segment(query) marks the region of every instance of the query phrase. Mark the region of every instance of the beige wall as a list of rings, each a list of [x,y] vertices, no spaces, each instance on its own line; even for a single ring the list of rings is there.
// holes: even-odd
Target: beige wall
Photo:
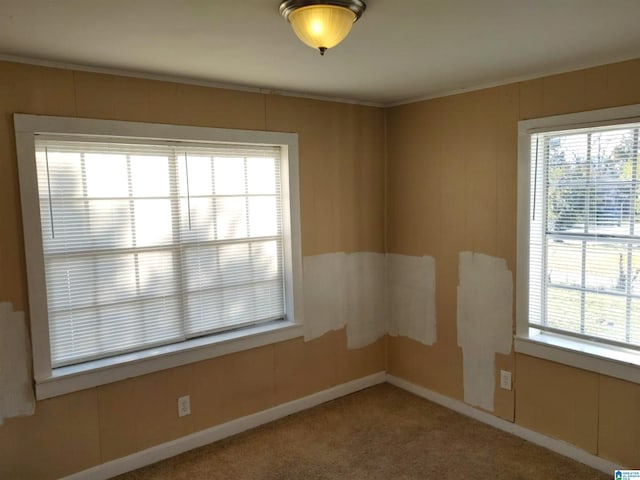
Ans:
[[[633,61],[386,109],[201,87],[0,62],[0,301],[11,301],[18,310],[27,309],[26,282],[12,116],[15,112],[221,127],[299,132],[303,255],[343,251],[386,251],[403,254],[435,256],[437,264],[438,341],[432,348],[398,336],[362,349],[348,352],[344,329],[307,343],[297,339],[38,402],[35,416],[8,420],[0,429],[0,478],[56,478],[386,368],[394,375],[462,400],[462,351],[457,347],[456,302],[459,251],[470,250],[505,258],[515,276],[516,228],[516,134],[517,120],[640,102],[640,61]],[[495,414],[537,431],[565,440],[607,458],[631,466],[639,466],[640,386],[526,356],[498,354],[495,368],[514,371],[515,390],[495,390]],[[180,419],[176,418],[176,397],[191,392],[193,415]],[[385,203],[385,151],[388,156]]]
[[[219,127],[295,132],[299,133],[302,243],[303,255],[343,251],[384,251],[384,110],[376,108],[234,91],[0,62],[0,267],[0,301],[11,301],[17,310],[27,309],[26,279],[12,113],[16,112]],[[385,369],[385,340],[359,350],[347,351],[344,329],[307,343],[297,339],[164,371],[38,402],[35,416],[8,420],[0,428],[0,478],[56,478],[345,382]],[[176,413],[176,398],[187,393],[191,395],[193,415],[178,419]]]
[[[462,399],[462,355],[457,343],[456,320],[456,287],[458,283],[458,253],[464,249],[504,258],[516,278],[516,200],[517,120],[640,103],[640,59],[401,106],[387,110],[388,148],[388,252],[436,257],[437,289],[438,342],[431,348],[405,338],[388,338],[388,369],[390,373],[457,399]],[[572,443],[588,451],[631,467],[640,467],[640,385],[630,383],[523,355],[497,355],[495,370],[508,369],[515,373],[514,391],[495,390],[495,414],[531,429]]]

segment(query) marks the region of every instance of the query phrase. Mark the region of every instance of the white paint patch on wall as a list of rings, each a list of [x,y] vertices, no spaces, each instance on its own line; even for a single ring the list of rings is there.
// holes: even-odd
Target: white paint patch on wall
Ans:
[[[34,414],[35,402],[32,379],[31,356],[31,349],[23,312],[14,312],[10,303],[0,303],[0,426],[5,418]]]
[[[345,326],[347,315],[347,307],[346,282],[348,265],[347,264],[347,253],[331,253],[314,256],[308,256],[303,259],[304,311],[304,335],[306,341],[319,337],[332,330],[339,330]]]
[[[513,280],[505,260],[483,254],[462,251],[459,256],[459,282],[457,298],[457,320],[458,344],[463,350],[464,399],[469,404],[480,407],[488,411],[494,411],[495,367],[495,353],[507,354],[511,352],[513,335],[512,304]]]
[[[436,278],[435,259],[428,256],[419,257],[394,254],[387,254],[388,320],[388,333],[393,336],[402,335],[429,346],[433,345],[437,340],[436,325],[436,304],[435,300]]]
[[[362,252],[347,254],[341,252],[304,257],[304,291],[305,319],[304,329],[306,341],[319,337],[332,330],[337,330],[346,326],[347,334],[348,348],[353,349],[360,348],[374,342],[386,333],[386,274],[385,255],[380,253]]]
[[[360,252],[347,255],[347,317],[346,321],[348,349],[354,349],[361,348],[374,342],[386,333],[386,266],[385,255],[378,253]]]

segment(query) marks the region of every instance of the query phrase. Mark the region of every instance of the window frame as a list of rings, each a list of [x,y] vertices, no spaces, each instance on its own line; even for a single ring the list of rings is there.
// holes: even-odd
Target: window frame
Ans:
[[[37,399],[43,399],[124,379],[303,336],[303,311],[298,154],[298,135],[293,133],[258,131],[78,118],[15,114],[14,120],[22,209],[32,344],[33,365]],[[117,137],[123,140],[140,140],[270,145],[281,148],[281,177],[285,307],[287,319],[218,333],[173,344],[57,368],[51,366],[45,275],[35,151],[35,134],[66,135],[83,135],[97,137]]]
[[[640,384],[640,353],[636,350],[556,333],[540,330],[529,326],[529,268],[531,185],[531,135],[553,131],[640,122],[640,105],[625,106],[518,121],[518,172],[517,195],[517,274],[516,297],[516,332],[514,347],[517,352],[618,378]]]

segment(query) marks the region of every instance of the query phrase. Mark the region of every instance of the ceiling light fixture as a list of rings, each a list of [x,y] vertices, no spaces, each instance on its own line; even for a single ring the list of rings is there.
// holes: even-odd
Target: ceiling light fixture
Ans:
[[[326,50],[339,44],[349,33],[353,25],[360,17],[366,9],[366,3],[361,0],[330,0],[326,1],[314,0],[285,0],[280,5],[280,12],[285,19],[289,21],[295,33],[301,41],[324,54]]]

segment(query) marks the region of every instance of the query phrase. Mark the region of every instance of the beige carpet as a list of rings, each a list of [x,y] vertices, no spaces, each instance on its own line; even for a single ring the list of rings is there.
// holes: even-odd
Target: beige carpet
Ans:
[[[571,480],[608,479],[612,477],[535,445],[444,408],[387,384],[382,384],[227,439],[118,477],[122,480],[180,479],[199,480],[219,480],[394,479],[402,480],[417,479],[554,479]]]

